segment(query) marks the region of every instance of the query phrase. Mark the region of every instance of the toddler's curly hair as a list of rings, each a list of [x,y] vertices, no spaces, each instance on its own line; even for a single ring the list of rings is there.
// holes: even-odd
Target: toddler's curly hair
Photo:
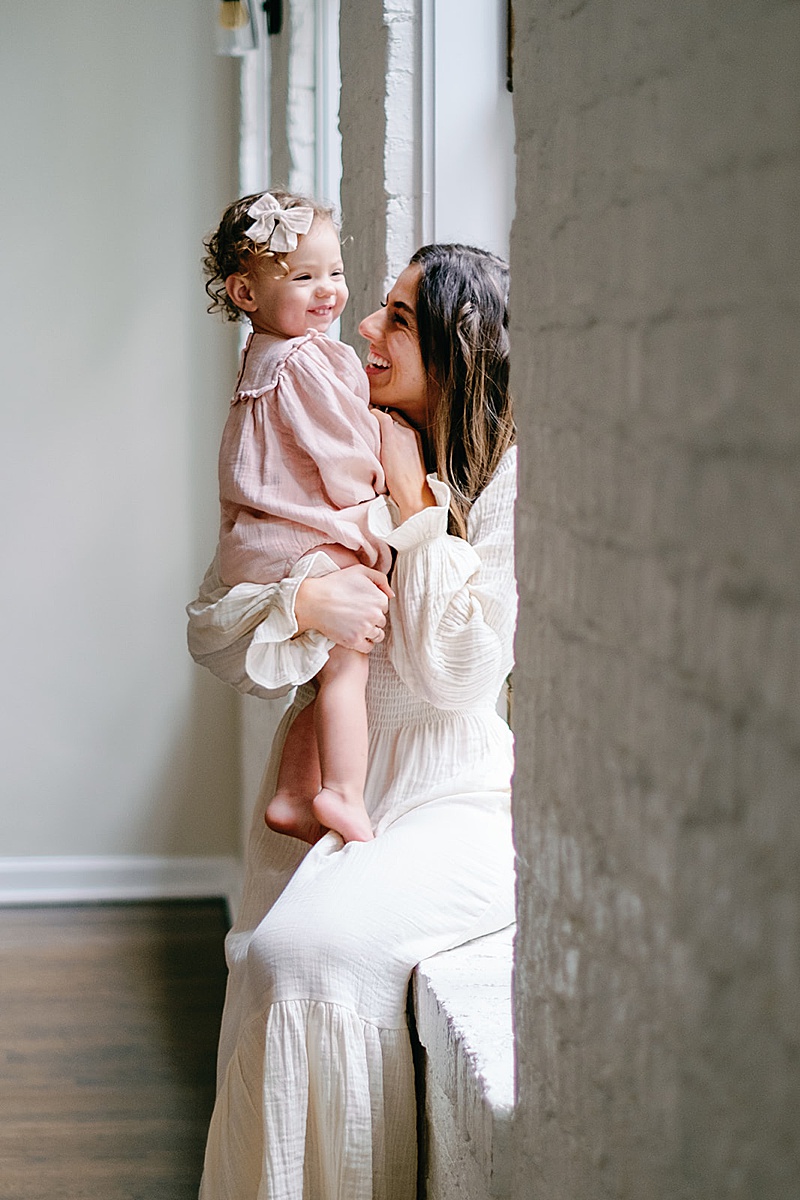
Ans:
[[[259,192],[241,198],[228,206],[223,215],[217,230],[204,241],[205,255],[202,260],[203,270],[206,277],[205,289],[211,301],[207,311],[211,313],[219,312],[227,321],[239,321],[246,315],[232,302],[225,289],[225,281],[231,274],[247,274],[257,259],[268,258],[278,263],[287,270],[282,254],[268,249],[265,245],[253,242],[244,232],[253,222],[247,211],[266,192]],[[283,210],[299,207],[308,207],[313,210],[315,219],[328,218],[339,231],[340,223],[335,209],[305,196],[280,189],[268,189]]]

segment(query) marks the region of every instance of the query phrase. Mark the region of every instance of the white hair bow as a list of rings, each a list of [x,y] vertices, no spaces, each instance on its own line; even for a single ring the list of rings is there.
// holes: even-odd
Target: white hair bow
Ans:
[[[258,199],[247,211],[248,216],[255,218],[254,222],[246,231],[246,236],[256,243],[266,245],[270,250],[278,252],[289,252],[295,250],[298,244],[298,235],[307,233],[313,221],[314,209],[304,206],[283,209],[271,193],[267,192]]]

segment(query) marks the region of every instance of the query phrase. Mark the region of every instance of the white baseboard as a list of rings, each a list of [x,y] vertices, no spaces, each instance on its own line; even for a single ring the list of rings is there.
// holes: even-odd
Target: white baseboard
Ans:
[[[126,856],[45,857],[0,857],[0,905],[11,905],[220,897],[226,900],[231,918],[235,916],[240,901],[242,866],[235,857],[163,857],[130,855]]]

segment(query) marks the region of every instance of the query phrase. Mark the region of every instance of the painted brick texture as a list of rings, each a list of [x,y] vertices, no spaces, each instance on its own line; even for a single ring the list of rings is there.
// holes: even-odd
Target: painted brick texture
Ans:
[[[364,315],[374,310],[417,247],[416,193],[419,170],[415,141],[419,118],[417,97],[419,41],[416,0],[340,0],[341,105],[340,126],[343,131],[342,205],[344,217],[345,257],[350,299],[342,319],[342,339],[358,347],[357,325]]]
[[[520,414],[521,476],[518,540],[521,610],[514,695],[518,747],[515,810],[520,869],[516,983],[519,1100],[514,1161],[516,1200],[786,1199],[800,1195],[800,871],[800,544],[796,531],[800,502],[800,222],[800,4],[757,0],[529,1],[516,7],[515,115],[518,141],[517,215],[512,240],[514,383]]]

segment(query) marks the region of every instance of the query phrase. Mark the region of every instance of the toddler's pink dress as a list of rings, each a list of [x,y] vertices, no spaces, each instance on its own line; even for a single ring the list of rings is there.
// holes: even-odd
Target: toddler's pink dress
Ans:
[[[286,339],[259,333],[251,334],[245,347],[240,372],[221,443],[219,469],[221,515],[220,534],[220,574],[226,584],[277,582],[285,578],[298,560],[323,544],[337,544],[353,550],[363,564],[386,572],[391,562],[387,545],[370,531],[368,521],[369,502],[387,489],[379,457],[380,438],[377,420],[369,411],[368,381],[354,349],[311,330],[301,337]]]

